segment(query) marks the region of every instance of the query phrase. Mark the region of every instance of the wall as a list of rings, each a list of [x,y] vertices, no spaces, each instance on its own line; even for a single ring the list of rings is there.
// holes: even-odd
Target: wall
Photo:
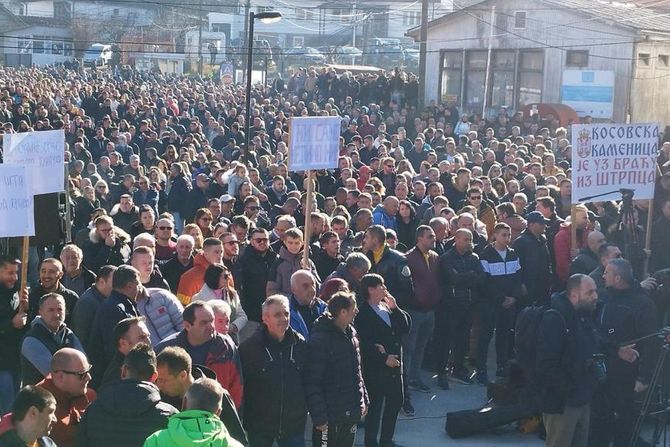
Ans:
[[[636,59],[634,68],[634,77],[631,90],[631,122],[659,122],[661,127],[670,124],[670,110],[668,96],[670,89],[670,54],[670,42],[643,42],[636,46],[636,58],[641,54],[649,54],[648,64],[644,63],[644,59]]]
[[[612,70],[616,72],[614,107],[616,120],[624,120],[627,107],[627,95],[630,79],[634,33],[624,28],[615,28],[572,12],[538,7],[543,3],[535,3],[527,11],[526,29],[513,29],[513,18],[515,11],[523,10],[515,0],[504,0],[495,2],[497,13],[513,17],[507,17],[507,33],[502,29],[504,25],[496,21],[492,49],[504,49],[545,48],[543,103],[560,102],[560,90],[565,61],[565,51],[550,47],[571,48],[590,51],[589,63],[584,69],[601,70]],[[491,12],[491,2],[473,6],[471,16],[460,11],[428,29],[426,94],[426,101],[438,100],[440,68],[440,49],[487,49],[489,44]],[[583,46],[588,42],[597,43],[592,47]],[[612,42],[622,42],[613,46]]]

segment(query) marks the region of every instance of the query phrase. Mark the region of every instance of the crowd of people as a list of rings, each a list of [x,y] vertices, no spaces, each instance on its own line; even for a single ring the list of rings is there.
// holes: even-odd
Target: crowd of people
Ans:
[[[632,436],[635,394],[647,389],[658,353],[653,339],[621,347],[623,342],[647,335],[662,324],[665,305],[658,297],[662,282],[643,273],[670,269],[670,143],[660,141],[654,220],[647,221],[649,201],[634,201],[624,218],[620,201],[602,201],[571,207],[571,132],[555,117],[500,110],[494,118],[459,112],[454,105],[429,105],[419,110],[416,101],[417,79],[402,72],[353,76],[329,70],[299,69],[289,78],[252,90],[249,135],[245,135],[244,88],[199,78],[173,77],[122,70],[115,74],[59,68],[3,69],[0,73],[0,134],[65,129],[72,240],[35,250],[39,267],[30,271],[31,289],[19,289],[20,262],[10,252],[0,259],[0,446],[187,446],[304,446],[309,414],[314,446],[351,446],[363,418],[365,447],[392,447],[398,413],[414,416],[411,394],[451,389],[450,383],[486,384],[509,375],[511,363],[519,363],[536,398],[550,446],[624,446]],[[342,123],[338,168],[307,173],[289,171],[288,120],[299,116],[340,116]],[[544,305],[535,333],[514,333],[520,313]],[[597,354],[603,354],[609,373],[598,381]],[[645,229],[651,229],[652,249],[645,250]],[[306,192],[310,181],[315,191],[308,210]],[[489,345],[495,340],[495,359],[488,359]],[[426,367],[435,371],[437,381],[427,380]]]

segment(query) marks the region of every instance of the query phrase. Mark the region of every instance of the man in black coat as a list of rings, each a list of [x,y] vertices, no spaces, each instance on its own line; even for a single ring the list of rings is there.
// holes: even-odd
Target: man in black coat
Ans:
[[[525,288],[525,299],[522,304],[526,305],[534,302],[539,303],[548,303],[550,295],[552,278],[552,268],[547,239],[544,234],[549,221],[539,212],[535,211],[527,214],[527,229],[514,241],[513,248],[518,254],[522,270],[522,283]]]
[[[179,411],[175,408],[161,401],[159,389],[151,381],[156,373],[156,358],[151,346],[142,343],[134,347],[125,358],[121,373],[122,380],[111,383],[103,388],[96,399],[88,408],[80,422],[76,437],[76,447],[96,446],[95,447],[141,446],[149,435],[167,427],[169,417]]]
[[[382,447],[391,446],[398,413],[404,401],[402,357],[402,337],[409,332],[410,324],[409,315],[397,306],[396,300],[387,290],[382,277],[376,274],[368,274],[363,277],[361,283],[361,306],[355,321],[355,326],[359,335],[364,378],[369,395],[370,404],[365,427],[365,446],[377,446]],[[377,441],[381,420],[381,433]]]
[[[95,316],[88,343],[94,349],[89,355],[93,362],[93,382],[96,386],[100,381],[104,372],[114,355],[116,348],[113,339],[113,330],[118,322],[126,318],[138,317],[139,313],[136,306],[136,301],[141,285],[139,272],[131,266],[120,266],[113,275],[113,290],[111,296],[105,300],[99,308]]]
[[[245,382],[245,409],[246,415],[244,423],[252,446],[263,446],[270,445],[276,440],[279,445],[295,445],[304,443],[304,434],[307,412],[302,377],[306,353],[305,339],[289,326],[289,301],[284,295],[273,295],[266,299],[262,307],[263,326],[241,344],[239,350]]]
[[[19,359],[19,349],[21,335],[27,322],[28,300],[28,290],[24,289],[20,294],[18,290],[18,279],[19,261],[11,257],[0,256],[0,411],[4,414],[11,411],[14,397],[19,387],[20,380],[19,373],[20,366]]]
[[[312,440],[314,447],[353,447],[357,424],[366,414],[369,401],[362,375],[359,342],[356,330],[351,324],[358,312],[355,296],[347,293],[339,292],[332,296],[328,303],[328,311],[315,322],[307,346],[307,358],[305,363],[304,386],[308,409],[314,425]]]
[[[536,338],[536,369],[540,403],[547,435],[546,447],[587,446],[589,428],[590,405],[596,386],[596,378],[593,357],[598,351],[596,335],[591,314],[595,308],[598,299],[595,282],[586,275],[578,274],[570,277],[567,282],[567,291],[552,297],[551,308],[542,315]]]
[[[658,355],[658,341],[655,337],[638,342],[634,347],[619,348],[628,341],[640,338],[657,332],[659,328],[656,305],[635,281],[631,264],[627,259],[613,259],[606,265],[603,276],[606,288],[601,297],[601,303],[595,320],[601,344],[601,352],[606,355],[607,373],[606,381],[598,388],[591,418],[592,427],[589,445],[595,447],[609,446],[612,441],[615,447],[624,447],[630,444],[637,415],[634,408],[635,394],[645,392],[649,386]]]
[[[371,266],[370,273],[376,273],[385,278],[387,287],[390,293],[399,301],[401,305],[411,298],[413,293],[413,286],[411,276],[411,272],[408,266],[405,257],[399,252],[389,247],[386,243],[386,232],[384,227],[380,225],[373,225],[366,230],[363,242],[363,250],[367,255],[371,262]]]
[[[459,228],[455,234],[453,248],[440,257],[440,273],[442,280],[442,299],[436,312],[436,334],[441,343],[437,345],[438,383],[443,390],[449,388],[446,378],[446,369],[450,359],[453,365],[452,378],[457,381],[464,384],[472,384],[469,372],[465,366],[465,356],[471,323],[472,304],[478,300],[479,289],[485,278],[479,258],[473,251],[473,234],[469,229]]]
[[[243,251],[238,260],[242,281],[239,285],[240,299],[243,308],[249,319],[248,323],[240,335],[240,342],[247,338],[259,327],[262,320],[261,313],[261,306],[266,297],[266,288],[268,277],[268,273],[277,256],[270,248],[268,230],[256,228],[252,230],[249,237],[250,243]]]

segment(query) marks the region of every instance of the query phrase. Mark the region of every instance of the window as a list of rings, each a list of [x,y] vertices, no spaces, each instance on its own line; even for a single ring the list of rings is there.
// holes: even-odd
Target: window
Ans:
[[[28,54],[32,52],[32,38],[29,36],[25,36],[17,38],[17,49],[19,54]]]
[[[211,31],[214,32],[222,33],[226,32],[227,28],[229,28],[229,25],[224,23],[212,23],[211,26]]]
[[[443,102],[455,102],[456,104],[460,104],[461,94],[462,76],[463,56],[463,52],[459,51],[448,51],[443,53],[443,67],[441,76],[440,97]]]
[[[649,67],[651,63],[651,58],[649,53],[639,53],[638,56],[638,65],[641,66],[645,67]]]
[[[304,45],[304,37],[302,36],[294,36],[293,39],[293,47],[303,47]]]
[[[420,11],[405,11],[403,15],[403,25],[406,26],[415,26],[421,23],[421,15]]]
[[[661,68],[669,68],[670,66],[670,55],[666,55],[660,54],[658,56],[658,66]]]
[[[584,68],[588,66],[589,56],[589,50],[568,50],[566,53],[566,67]]]
[[[527,15],[526,11],[517,11],[514,15],[514,28],[517,29],[526,29]]]
[[[33,53],[38,54],[44,54],[45,52],[45,38],[42,36],[33,36]]]
[[[62,41],[53,41],[51,47],[52,50],[52,54],[57,55],[62,55],[64,50]]]
[[[114,17],[118,17],[120,12],[118,8],[114,8],[112,14]]]
[[[497,14],[496,13],[493,33],[498,34],[503,33],[508,31],[508,16],[505,14]]]
[[[481,110],[483,103],[485,88],[486,69],[487,61],[487,51],[471,51],[467,53],[466,77],[464,99],[464,106],[466,110]]]
[[[514,73],[516,58],[515,52],[511,51],[495,51],[492,56],[492,63],[493,67],[492,74],[490,78],[491,86],[491,99],[489,103],[490,107],[497,108],[503,106],[512,106],[514,99]]]
[[[73,56],[73,43],[71,42],[64,42],[63,47],[63,55],[66,56]]]
[[[544,52],[540,50],[529,50],[520,52],[519,71],[519,77],[517,85],[518,92],[517,99],[517,107],[521,108],[526,105],[532,103],[539,103],[542,99]]]

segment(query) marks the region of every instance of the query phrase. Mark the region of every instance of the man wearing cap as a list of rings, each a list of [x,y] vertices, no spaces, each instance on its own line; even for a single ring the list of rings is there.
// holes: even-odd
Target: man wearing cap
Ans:
[[[228,194],[225,194],[220,197],[221,209],[220,218],[225,218],[231,221],[235,214],[233,211],[236,199],[232,196]]]
[[[192,222],[194,218],[195,214],[198,209],[207,207],[207,194],[210,184],[210,179],[205,173],[201,173],[196,176],[195,188],[194,188],[189,192],[188,199],[190,207],[189,214],[186,218],[188,222]]]
[[[533,211],[527,215],[527,228],[515,241],[513,247],[518,254],[521,266],[522,286],[525,290],[525,304],[535,303],[548,303],[551,290],[551,279],[552,275],[551,260],[545,234],[546,227],[549,222],[539,211]]]

